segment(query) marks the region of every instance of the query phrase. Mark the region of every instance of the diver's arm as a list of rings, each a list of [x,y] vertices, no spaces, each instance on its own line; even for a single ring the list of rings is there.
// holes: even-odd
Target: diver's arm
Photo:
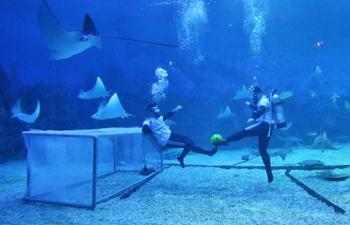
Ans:
[[[246,105],[250,108],[255,111],[257,110],[257,105],[253,104],[249,103],[251,102],[246,101]]]
[[[182,107],[183,106],[179,105],[177,107],[172,110],[172,111],[168,113],[163,116],[163,120],[165,120],[169,118],[174,115],[174,113],[182,109]]]
[[[257,119],[258,118],[265,113],[266,107],[262,105],[261,105],[258,110],[255,110],[252,116],[253,119]]]
[[[151,128],[150,127],[150,123],[151,121],[149,120],[147,120],[143,122],[142,128],[142,132],[146,134],[151,134],[152,132]]]
[[[253,104],[250,104],[249,107],[250,108],[255,111],[257,111],[258,110],[257,105]]]
[[[172,112],[168,112],[167,114],[163,115],[163,120],[169,119],[170,117],[174,115],[174,111],[170,111]]]

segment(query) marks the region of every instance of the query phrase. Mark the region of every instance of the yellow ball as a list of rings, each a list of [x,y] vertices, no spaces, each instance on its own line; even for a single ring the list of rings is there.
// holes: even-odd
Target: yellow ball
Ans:
[[[211,144],[215,146],[215,143],[218,142],[223,141],[223,139],[221,135],[219,134],[215,134],[211,136],[210,140]]]

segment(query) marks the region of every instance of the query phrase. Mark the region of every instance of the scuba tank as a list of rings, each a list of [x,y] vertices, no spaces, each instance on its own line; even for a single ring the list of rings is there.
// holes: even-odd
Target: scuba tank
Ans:
[[[276,125],[278,129],[283,128],[287,126],[283,110],[282,105],[285,102],[281,101],[281,100],[278,94],[276,94],[276,90],[272,90],[270,93],[270,97],[272,106],[272,114],[276,123]]]

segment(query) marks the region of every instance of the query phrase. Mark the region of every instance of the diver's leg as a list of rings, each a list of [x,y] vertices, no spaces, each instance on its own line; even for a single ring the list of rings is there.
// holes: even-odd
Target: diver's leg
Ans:
[[[269,154],[267,152],[267,148],[269,143],[270,137],[267,137],[268,129],[267,130],[267,131],[261,133],[261,135],[259,135],[259,150],[262,160],[264,164],[268,179],[268,182],[272,182],[273,180],[273,174],[272,174],[270,158]]]
[[[212,156],[217,152],[218,148],[216,147],[209,151],[207,151],[197,146],[192,144],[192,142],[188,143],[187,141],[186,146],[183,150],[183,151],[180,156],[177,157],[177,159],[180,163],[182,168],[183,168],[185,167],[184,163],[184,159],[189,152],[192,151],[196,153],[203,154],[207,155]]]
[[[172,133],[169,139],[168,144],[170,144],[180,146],[186,146],[184,147],[189,149],[190,150],[184,149],[182,156],[184,153],[184,157],[187,154],[189,150],[195,152],[195,153],[204,154],[211,156],[213,156],[217,151],[217,147],[214,147],[212,150],[208,151],[203,149],[196,145],[195,144],[191,139],[185,136],[180,135],[175,133]]]
[[[213,156],[215,153],[216,155],[216,153],[218,149],[219,148],[215,147],[209,151],[203,149],[198,146],[194,145],[189,145],[189,147],[191,150],[192,151],[199,154],[204,154],[209,156]]]
[[[169,147],[175,148],[184,147],[183,151],[177,158],[177,159],[180,163],[183,168],[185,167],[184,160],[184,159],[189,152],[192,151],[201,154],[205,154],[211,156],[213,156],[217,151],[218,150],[217,147],[216,147],[209,151],[207,151],[195,145],[193,141],[190,139],[184,136],[173,133],[172,133],[166,146]]]
[[[239,131],[226,138],[226,139],[228,142],[237,141],[242,139],[247,136],[247,132],[246,130],[243,130]]]
[[[239,131],[226,138],[227,141],[230,142],[234,141],[238,141],[246,137],[249,137],[258,136],[260,132],[260,123],[257,123],[250,126],[245,128],[245,129]]]
[[[185,168],[184,159],[186,156],[190,151],[191,150],[187,147],[185,147],[182,152],[176,159],[179,161],[182,168]]]
[[[182,168],[185,168],[184,159],[189,152],[191,151],[189,147],[188,148],[188,143],[190,143],[190,141],[185,137],[181,135],[179,135],[175,133],[171,133],[171,135],[166,145],[166,147],[171,148],[183,148],[183,150],[181,154],[177,157],[176,158],[179,162]]]

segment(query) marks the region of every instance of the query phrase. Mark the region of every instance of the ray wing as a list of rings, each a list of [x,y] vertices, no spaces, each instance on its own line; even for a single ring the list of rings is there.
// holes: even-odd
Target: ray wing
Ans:
[[[115,93],[110,99],[107,104],[103,109],[102,111],[95,113],[92,117],[92,118],[101,120],[108,119],[118,118],[119,117],[124,118],[129,116],[124,109],[121,104],[118,97],[117,93]]]
[[[229,107],[230,106],[226,106],[226,108],[224,112],[222,109],[217,117],[218,118],[225,118],[230,117],[235,115],[231,112],[231,111]]]
[[[93,99],[101,97],[105,98],[104,97],[108,96],[108,93],[102,81],[98,76],[97,79],[97,80],[93,88],[90,90],[86,92],[81,91],[78,97],[82,99]]]
[[[17,114],[22,113],[21,106],[20,107],[21,103],[21,99],[18,99],[11,109],[11,111],[13,114]]]
[[[39,116],[40,114],[40,103],[41,102],[37,101],[37,105],[36,109],[33,113],[29,115],[30,114],[26,114],[22,112],[12,115],[14,116],[11,117],[16,117],[21,120],[27,123],[34,123]]]
[[[250,97],[250,93],[249,92],[246,88],[244,84],[242,87],[243,88],[239,90],[235,93],[237,94],[232,98],[236,100],[248,98]]]

